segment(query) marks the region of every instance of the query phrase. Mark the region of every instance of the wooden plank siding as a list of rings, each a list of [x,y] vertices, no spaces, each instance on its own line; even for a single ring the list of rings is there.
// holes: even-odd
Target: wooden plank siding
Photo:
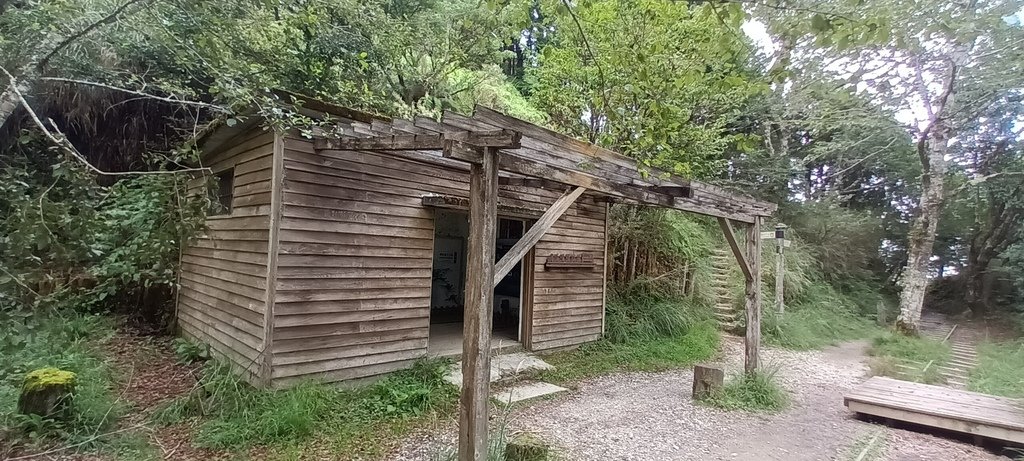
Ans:
[[[184,335],[210,345],[214,351],[243,372],[243,377],[255,383],[260,369],[260,356],[264,341],[271,199],[274,133],[251,129],[241,134],[220,151],[204,153],[204,163],[216,173],[234,167],[232,206],[231,214],[211,216],[207,219],[207,230],[185,248],[183,254],[178,301],[178,325]],[[196,180],[196,191],[202,190],[202,180]]]
[[[403,368],[427,353],[434,231],[433,210],[422,206],[422,197],[432,194],[468,197],[469,186],[468,165],[463,169],[447,164],[425,164],[382,153],[332,150],[314,151],[313,142],[295,137],[285,137],[283,145],[284,180],[279,238],[273,336],[273,385],[286,386],[302,379],[314,378],[329,382],[372,376]],[[523,330],[533,332],[533,350],[574,345],[601,337],[603,315],[603,272],[606,207],[587,194],[571,207],[537,245],[534,256],[536,294],[531,300],[536,308],[533,323]],[[565,191],[503,186],[499,192],[500,202],[514,206],[546,209]],[[584,252],[594,257],[594,270],[545,270],[544,262],[550,253]]]

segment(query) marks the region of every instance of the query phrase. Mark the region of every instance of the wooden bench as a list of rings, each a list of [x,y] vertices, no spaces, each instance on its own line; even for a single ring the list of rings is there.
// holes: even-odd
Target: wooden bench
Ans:
[[[844,396],[844,404],[852,411],[862,414],[968,434],[980,437],[1020,444],[1024,444],[1024,401],[929,385],[897,380],[883,377],[873,377]]]

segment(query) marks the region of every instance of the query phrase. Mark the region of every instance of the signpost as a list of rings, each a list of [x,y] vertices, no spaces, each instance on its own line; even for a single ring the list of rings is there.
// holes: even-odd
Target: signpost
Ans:
[[[774,232],[761,232],[761,239],[775,239],[777,252],[776,263],[776,272],[775,301],[777,312],[781,314],[784,312],[784,287],[785,261],[784,248],[789,247],[791,242],[785,239],[785,231],[788,227],[782,223],[776,224]]]

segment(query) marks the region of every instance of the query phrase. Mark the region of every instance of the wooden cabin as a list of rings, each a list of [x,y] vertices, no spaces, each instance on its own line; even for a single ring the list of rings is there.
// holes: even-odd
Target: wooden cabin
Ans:
[[[488,109],[478,108],[473,116],[446,114],[442,120],[390,120],[315,101],[306,101],[297,110],[316,118],[329,117],[334,133],[306,137],[296,131],[280,132],[265,129],[259,117],[218,129],[201,141],[202,163],[213,171],[207,182],[215,206],[207,220],[207,231],[185,248],[176,316],[182,334],[208,344],[256,384],[281,387],[309,378],[330,382],[370,377],[400,369],[427,355],[456,355],[462,351],[467,272],[471,167],[459,146],[485,146],[501,153],[493,259],[516,253],[495,278],[490,313],[492,346],[542,351],[575,346],[601,338],[604,328],[606,239],[610,198],[673,204],[685,199],[681,209],[707,206],[708,201],[728,201],[734,207],[717,213],[747,222],[756,203],[717,190],[696,202],[691,182],[651,185],[632,160]]]

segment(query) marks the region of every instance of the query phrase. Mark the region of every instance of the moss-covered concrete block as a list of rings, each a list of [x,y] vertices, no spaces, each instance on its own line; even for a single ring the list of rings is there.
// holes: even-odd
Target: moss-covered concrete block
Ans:
[[[549,459],[550,451],[550,446],[540,438],[534,434],[524,433],[516,436],[510,441],[507,444],[504,457],[505,461],[544,461]]]
[[[51,367],[35,370],[25,376],[18,404],[19,413],[29,415],[37,415],[47,418],[54,418],[61,419],[69,416],[74,395],[77,377],[75,373]]]

